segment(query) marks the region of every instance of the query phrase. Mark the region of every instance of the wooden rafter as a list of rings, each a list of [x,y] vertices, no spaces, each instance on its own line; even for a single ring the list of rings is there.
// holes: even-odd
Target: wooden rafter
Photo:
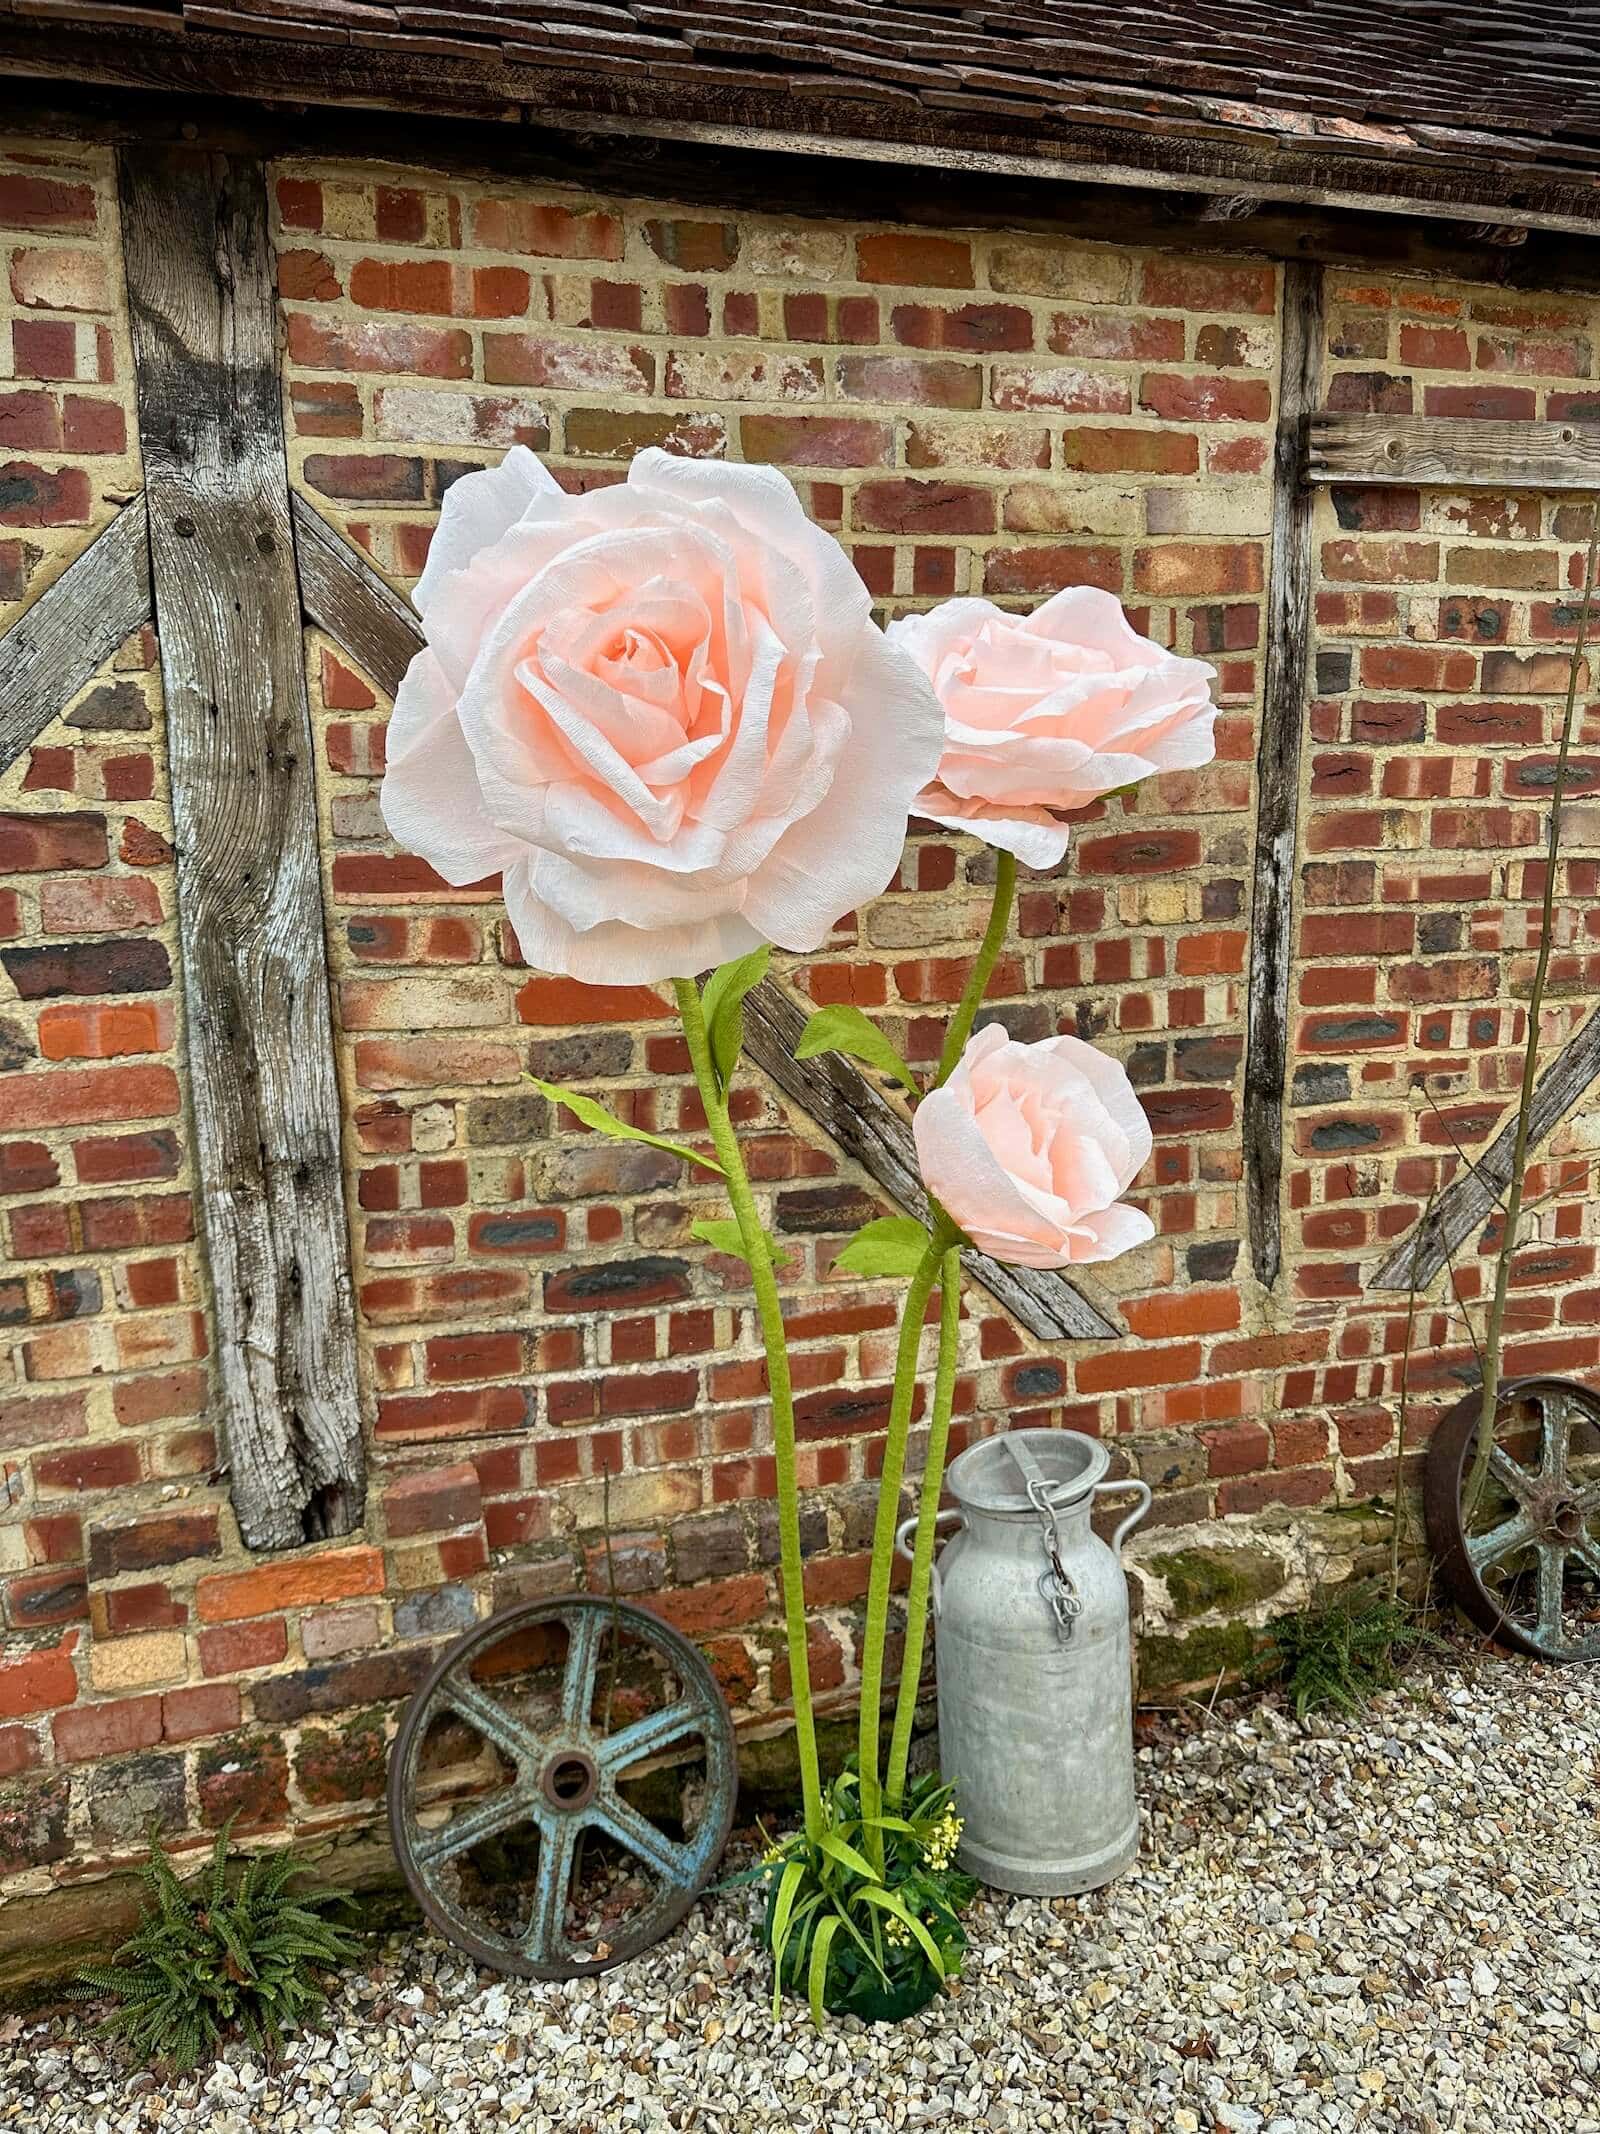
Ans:
[[[806,1015],[800,1003],[770,978],[748,998],[747,1051],[777,1085],[898,1203],[920,1216],[927,1208],[905,1115],[852,1063],[836,1054],[800,1062],[792,1054]],[[298,495],[291,499],[306,614],[391,696],[424,639],[416,616],[361,556]],[[1007,1267],[971,1250],[963,1256],[967,1271],[1037,1337],[1048,1340],[1117,1338],[1122,1329],[1062,1276],[1051,1271]]]
[[[1510,1182],[1516,1125],[1514,1113],[1480,1155],[1471,1158],[1433,1207],[1369,1278],[1369,1289],[1424,1291],[1449,1257],[1498,1207]],[[1594,1013],[1550,1064],[1537,1083],[1531,1109],[1529,1147],[1537,1146],[1577,1104],[1600,1075],[1600,1011]]]
[[[363,1516],[364,1482],[353,1299],[342,1169],[342,1108],[334,1067],[309,716],[278,377],[274,275],[261,163],[189,151],[127,150],[119,160],[122,216],[153,591],[166,712],[194,1151],[209,1270],[214,1349],[233,1502],[248,1546],[277,1548],[352,1529]]]
[[[145,502],[142,495],[128,504],[0,639],[0,772],[7,768],[100,669],[132,633],[152,618]]]

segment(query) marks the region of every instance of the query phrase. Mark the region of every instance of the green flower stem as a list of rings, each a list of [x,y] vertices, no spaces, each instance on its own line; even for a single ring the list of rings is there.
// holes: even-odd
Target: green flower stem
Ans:
[[[859,1765],[863,1814],[874,1817],[883,1811],[879,1756],[883,1670],[896,1529],[910,1418],[915,1394],[918,1353],[926,1306],[953,1235],[946,1222],[940,1221],[911,1277],[903,1308],[881,1476],[878,1491],[863,1644],[859,1714]],[[882,1864],[882,1831],[869,1829],[874,1864]]]
[[[998,850],[996,877],[989,921],[976,958],[946,1036],[935,1086],[942,1086],[957,1065],[970,1036],[975,1017],[985,993],[1008,928],[1015,895],[1017,864],[1014,854]]]
[[[764,1233],[738,1141],[713,1064],[701,999],[693,979],[675,979],[674,990],[715,1152],[724,1172],[728,1194],[750,1268],[766,1357],[774,1440],[784,1609],[806,1832],[814,1840],[823,1828],[821,1779],[810,1685],[792,1388],[781,1302]]]
[[[920,1489],[919,1511],[908,1596],[904,1654],[898,1690],[888,1766],[886,1796],[890,1813],[901,1812],[923,1659],[938,1512],[953,1402],[960,1314],[960,1277],[959,1246],[945,1251],[939,1270],[941,1305],[938,1355],[930,1429]]]

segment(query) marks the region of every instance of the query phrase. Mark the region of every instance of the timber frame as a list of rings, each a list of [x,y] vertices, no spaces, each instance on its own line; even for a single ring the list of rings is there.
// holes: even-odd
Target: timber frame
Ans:
[[[282,125],[215,97],[219,82],[147,61],[108,35],[80,85],[0,109],[20,131],[80,134],[119,146],[145,487],[0,640],[0,768],[14,759],[137,627],[155,621],[167,697],[194,1133],[226,1451],[241,1529],[251,1547],[282,1547],[359,1525],[365,1496],[355,1333],[301,630],[309,619],[391,694],[422,637],[412,609],[287,483],[265,218],[264,157],[286,142]],[[1470,203],[1415,201],[1409,220],[1345,187],[1265,188],[1190,167],[1190,182],[1024,160],[976,151],[958,161],[876,145],[873,183],[883,212],[913,223],[978,223],[1287,259],[1245,1069],[1245,1187],[1251,1259],[1264,1287],[1277,1280],[1299,761],[1310,636],[1312,498],[1316,485],[1344,481],[1595,491],[1600,484],[1600,426],[1334,415],[1316,408],[1322,263],[1375,263],[1501,282],[1600,289],[1600,249],[1563,239],[1531,213],[1469,229]],[[444,168],[544,177],[821,215],[852,212],[866,151],[841,135],[803,163],[793,143],[689,123],[648,127],[525,107],[489,113],[480,105],[454,117],[408,116],[408,153]],[[923,1207],[904,1115],[848,1060],[793,1061],[801,1006],[771,981],[753,997],[748,1050],[769,1077],[901,1206]],[[1510,1123],[1367,1279],[1378,1290],[1425,1284],[1505,1189]],[[1004,1268],[968,1252],[967,1269],[1040,1340],[1115,1338],[1122,1331],[1101,1306],[1057,1274]],[[1535,1103],[1535,1137],[1544,1138],[1600,1077],[1600,1010],[1545,1069]],[[296,122],[297,151],[392,156],[392,123],[368,111],[321,112]],[[26,72],[29,31],[8,23],[0,35],[0,71]],[[276,56],[252,42],[251,63],[272,70]]]

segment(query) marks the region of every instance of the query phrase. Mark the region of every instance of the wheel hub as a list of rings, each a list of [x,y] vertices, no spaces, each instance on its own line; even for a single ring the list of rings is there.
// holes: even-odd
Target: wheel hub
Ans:
[[[599,1781],[598,1769],[592,1756],[584,1749],[574,1746],[561,1746],[547,1761],[541,1774],[540,1785],[544,1800],[558,1813],[575,1814],[586,1808],[595,1795]]]

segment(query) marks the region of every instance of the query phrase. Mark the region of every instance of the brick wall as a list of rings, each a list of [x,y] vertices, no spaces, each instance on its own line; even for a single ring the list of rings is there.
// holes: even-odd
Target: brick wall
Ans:
[[[1086,812],[1059,875],[1027,879],[994,998],[1016,1035],[1073,1029],[1126,1059],[1157,1136],[1140,1192],[1159,1237],[1095,1282],[1130,1330],[1121,1344],[1037,1344],[978,1288],[966,1293],[956,1442],[1007,1417],[1095,1431],[1160,1492],[1137,1555],[1150,1678],[1194,1679],[1243,1649],[1237,1625],[1347,1571],[1379,1530],[1328,1512],[1387,1488],[1403,1298],[1364,1299],[1361,1280],[1455,1159],[1500,1124],[1514,1072],[1537,855],[1578,530],[1571,507],[1543,499],[1339,490],[1322,500],[1316,689],[1305,751],[1285,1278],[1263,1297],[1242,1251],[1238,1108],[1279,291],[1270,263],[1021,237],[763,218],[443,181],[412,171],[285,163],[274,174],[292,479],[401,586],[415,580],[448,481],[525,441],[572,487],[616,480],[639,445],[780,464],[888,612],[966,591],[1025,601],[1083,579],[1119,593],[1143,629],[1218,666],[1218,761]],[[603,1143],[526,1088],[523,1070],[599,1090],[643,1125],[694,1130],[695,1096],[666,999],[653,988],[599,992],[525,969],[492,887],[457,892],[386,843],[376,807],[387,702],[315,631],[307,635],[372,1487],[366,1528],[335,1546],[252,1560],[240,1547],[208,1429],[204,1270],[192,1237],[158,684],[148,635],[133,641],[12,771],[0,801],[0,1042],[7,1072],[0,1191],[8,1244],[0,1400],[11,1517],[0,1533],[7,1627],[0,1663],[0,1872],[20,1894],[125,1858],[148,1823],[360,1830],[377,1814],[387,1719],[441,1639],[497,1604],[595,1579],[607,1488],[622,1582],[704,1642],[746,1727],[781,1727],[788,1691],[776,1618],[773,1482],[757,1340],[742,1270],[689,1238],[712,1198],[657,1152]],[[0,397],[0,591],[30,599],[135,487],[110,166],[92,154],[30,150],[0,162],[14,379]],[[833,1253],[878,1199],[812,1126],[751,1080],[741,1100],[753,1171],[789,1261],[818,1692],[850,1702],[897,1293],[837,1274]],[[1600,413],[1588,305],[1332,275],[1326,396],[1332,405],[1525,415]],[[927,1061],[987,911],[988,858],[970,842],[918,827],[896,883],[791,978],[819,1001],[856,1000]],[[1552,1143],[1519,1299],[1519,1359],[1584,1371],[1600,1360],[1587,1184],[1592,1114]],[[1592,995],[1600,811],[1578,805],[1564,891],[1556,1038]],[[1435,1298],[1424,1318],[1426,1404],[1443,1406],[1468,1353]]]

